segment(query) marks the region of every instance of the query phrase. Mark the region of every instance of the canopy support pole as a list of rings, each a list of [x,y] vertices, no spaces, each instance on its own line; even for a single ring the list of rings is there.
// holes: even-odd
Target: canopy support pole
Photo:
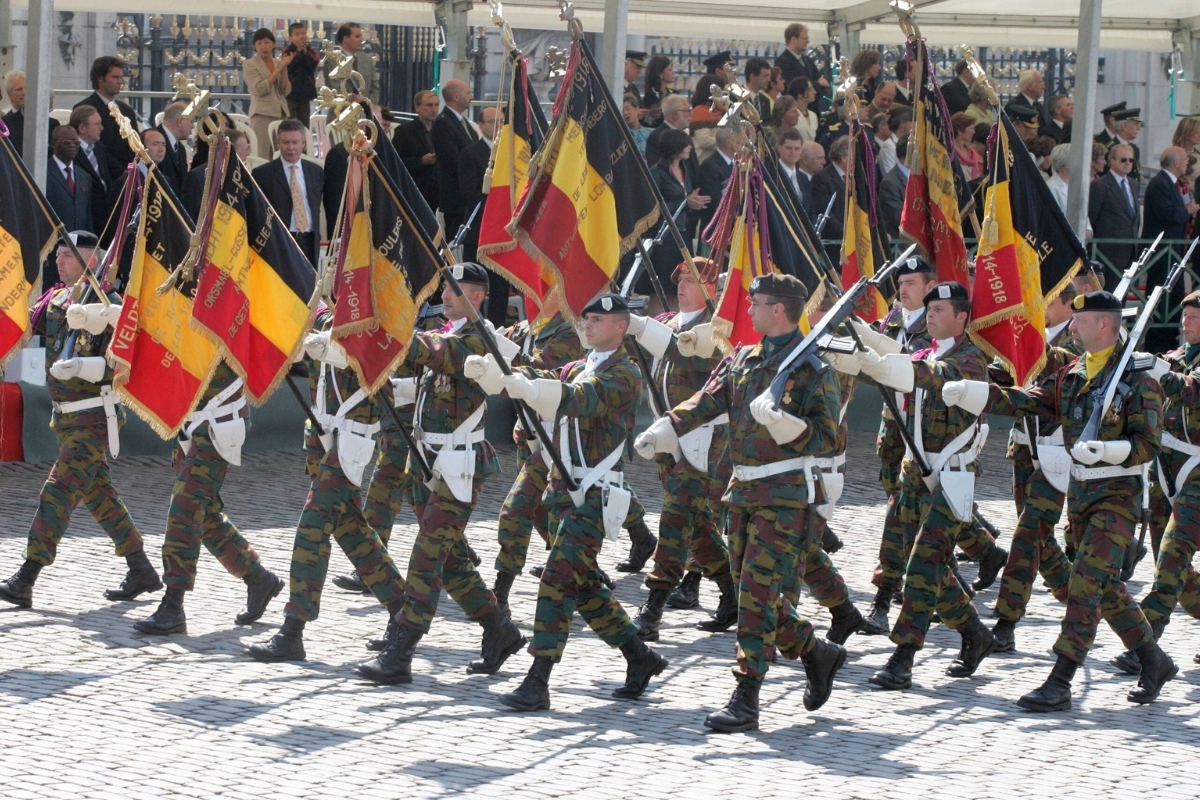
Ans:
[[[46,187],[46,181],[49,141],[49,113],[51,106],[51,55],[54,45],[55,37],[53,0],[29,0],[26,72],[26,97],[23,142],[23,158],[38,186],[44,191]]]
[[[625,81],[624,76],[624,55],[627,45],[627,26],[629,10],[629,0],[605,0],[605,9],[601,59],[601,66],[603,73],[613,90],[614,99],[620,104],[624,94]],[[621,113],[620,106],[616,112]]]
[[[1075,79],[1075,107],[1072,124],[1067,218],[1080,241],[1084,241],[1088,223],[1088,193],[1093,133],[1095,129],[1097,77],[1102,8],[1102,0],[1080,0],[1080,18]]]

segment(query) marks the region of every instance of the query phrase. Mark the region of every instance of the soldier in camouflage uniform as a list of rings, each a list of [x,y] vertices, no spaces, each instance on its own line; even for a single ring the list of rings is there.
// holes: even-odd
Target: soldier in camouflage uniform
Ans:
[[[1053,647],[1058,659],[1046,683],[1017,702],[1024,709],[1041,712],[1062,711],[1071,708],[1071,681],[1094,641],[1097,624],[1103,616],[1128,649],[1136,651],[1141,664],[1141,680],[1127,696],[1130,702],[1149,703],[1157,697],[1163,684],[1177,674],[1177,667],[1155,642],[1151,625],[1119,577],[1126,549],[1134,545],[1134,531],[1143,506],[1144,476],[1159,447],[1162,419],[1162,389],[1148,372],[1125,372],[1111,406],[1101,419],[1096,440],[1082,441],[1080,437],[1121,357],[1118,338],[1123,304],[1108,292],[1095,292],[1075,297],[1071,329],[1086,355],[1056,374],[1052,384],[1025,391],[973,381],[949,382],[942,393],[947,403],[977,413],[989,407],[995,413],[1019,417],[1042,415],[1054,418],[1063,426],[1064,443],[1073,460],[1066,505],[1076,547],[1068,591],[1068,603],[1060,636]]]
[[[481,658],[468,665],[468,673],[494,674],[525,641],[521,633],[505,615],[471,561],[464,531],[487,475],[499,469],[495,453],[484,437],[486,394],[462,372],[468,356],[487,353],[483,338],[468,317],[468,302],[477,310],[486,299],[489,278],[482,265],[467,263],[450,267],[464,294],[460,297],[448,282],[441,295],[446,315],[452,322],[443,333],[416,333],[407,357],[408,364],[423,368],[414,421],[414,434],[435,474],[431,486],[414,479],[414,509],[420,526],[411,553],[401,606],[389,626],[387,645],[377,658],[357,666],[360,675],[377,684],[411,683],[411,660],[418,642],[430,628],[443,586],[467,615],[484,627]],[[418,473],[414,454],[410,454],[409,472]]]
[[[802,570],[818,544],[812,507],[823,501],[817,459],[829,459],[836,448],[840,390],[832,368],[815,356],[801,359],[790,373],[778,409],[767,390],[783,359],[803,340],[798,325],[808,291],[792,276],[769,274],[755,278],[748,289],[753,329],[764,336],[760,344],[742,348],[731,358],[723,360],[704,387],[637,438],[637,449],[644,457],[678,448],[679,437],[724,414],[729,414],[729,438],[734,475],[722,499],[726,507],[732,573],[738,576],[737,668],[733,671],[738,684],[725,708],[708,715],[704,725],[719,732],[750,731],[758,726],[760,687],[768,670],[771,644],[788,659],[802,659],[807,677],[805,708],[815,711],[829,698],[834,677],[847,656],[842,646],[816,638],[812,626],[781,593],[788,576]]]
[[[1151,532],[1155,539],[1156,570],[1152,591],[1141,601],[1140,606],[1151,626],[1156,641],[1160,639],[1177,604],[1193,618],[1200,618],[1200,579],[1192,565],[1193,557],[1200,544],[1200,471],[1195,470],[1200,461],[1200,431],[1200,415],[1194,412],[1200,405],[1200,376],[1196,371],[1200,364],[1200,292],[1193,292],[1182,300],[1181,322],[1185,346],[1165,354],[1155,375],[1164,390],[1162,445],[1153,474]],[[1111,661],[1131,676],[1140,674],[1141,664],[1135,651],[1128,650]]]
[[[1012,426],[1007,454],[1013,464],[1013,490],[1018,518],[1008,559],[1001,578],[995,613],[999,619],[993,629],[997,653],[1015,651],[1014,627],[1025,614],[1035,576],[1040,574],[1056,600],[1066,604],[1071,565],[1055,538],[1054,527],[1061,519],[1065,493],[1052,484],[1039,463],[1035,463],[1030,445],[1030,435],[1036,436],[1040,455],[1050,453],[1049,448],[1059,447],[1061,435],[1053,418],[1032,417]],[[1071,362],[1080,354],[1068,328],[1072,313],[1071,304],[1077,294],[1073,284],[1069,284],[1046,308],[1046,362],[1038,380],[1042,383],[1052,382],[1057,371]],[[1011,376],[995,361],[989,371],[994,383],[1011,386]]]
[[[904,458],[900,507],[916,517],[914,522],[902,521],[912,532],[912,545],[906,568],[903,605],[890,637],[898,647],[885,666],[868,680],[886,689],[909,688],[914,655],[923,645],[934,612],[962,636],[962,651],[945,673],[953,677],[969,677],[996,645],[990,631],[982,624],[953,567],[954,547],[972,520],[972,487],[978,454],[987,436],[980,417],[949,407],[941,400],[941,386],[948,381],[985,376],[988,363],[984,355],[964,334],[970,311],[967,289],[959,283],[937,283],[923,299],[932,347],[911,354],[897,353],[881,356],[872,349],[833,359],[839,370],[854,372],[860,368],[866,380],[904,394],[903,408],[911,410],[908,422],[916,447],[933,474],[923,477],[914,457]]]
[[[305,344],[313,406],[312,411],[325,434],[318,437],[309,422],[305,445],[316,458],[311,487],[297,525],[290,570],[290,597],[284,609],[284,624],[267,642],[250,645],[248,655],[262,662],[303,661],[306,657],[302,636],[306,623],[319,617],[321,595],[328,568],[332,535],[376,599],[392,613],[397,612],[405,584],[385,545],[365,517],[360,486],[366,463],[370,460],[386,402],[391,402],[384,390],[368,398],[339,343],[330,340],[331,311],[320,311]]]
[[[635,625],[600,577],[596,561],[605,537],[617,538],[632,496],[625,488],[621,467],[631,413],[642,391],[641,375],[622,346],[629,320],[628,305],[622,296],[604,293],[583,309],[583,332],[593,348],[586,360],[574,362],[561,370],[541,370],[520,366],[515,374],[500,378],[497,365],[487,359],[470,359],[469,371],[489,393],[504,389],[512,399],[527,402],[532,411],[554,422],[555,444],[574,481],[574,490],[555,471],[547,491],[553,533],[550,553],[539,587],[533,639],[528,650],[535,659],[523,683],[514,691],[500,697],[502,704],[522,712],[550,708],[548,681],[552,666],[561,660],[576,608],[601,639],[621,651],[627,661],[626,681],[612,696],[632,700],[642,696],[651,678],[664,670],[668,662],[637,638]]]
[[[58,543],[68,527],[72,512],[81,501],[113,542],[117,556],[125,557],[129,570],[120,587],[104,592],[108,600],[128,600],[163,586],[144,552],[142,539],[112,482],[104,451],[107,444],[115,456],[120,446],[116,437],[125,415],[111,389],[112,371],[103,358],[111,335],[110,327],[120,309],[118,296],[110,295],[113,304],[106,309],[102,304],[72,305],[74,288],[54,287],[36,303],[32,315],[32,329],[46,338],[47,387],[54,406],[51,425],[59,441],[59,453],[41,492],[28,537],[25,562],[11,578],[0,583],[0,598],[24,608],[32,607],[32,588],[40,570],[54,562]],[[60,277],[73,286],[82,278],[84,268],[65,243],[58,248],[57,261]],[[69,235],[85,258],[89,258],[97,242],[93,234],[78,231]],[[60,361],[67,339],[75,336],[72,358]],[[79,330],[87,313],[99,320],[88,329]]]

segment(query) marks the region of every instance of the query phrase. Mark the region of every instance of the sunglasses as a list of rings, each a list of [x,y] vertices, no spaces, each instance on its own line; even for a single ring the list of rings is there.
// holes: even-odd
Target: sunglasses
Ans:
[[[1119,158],[1114,160],[1115,162],[1122,163],[1131,163],[1135,160],[1132,158]]]

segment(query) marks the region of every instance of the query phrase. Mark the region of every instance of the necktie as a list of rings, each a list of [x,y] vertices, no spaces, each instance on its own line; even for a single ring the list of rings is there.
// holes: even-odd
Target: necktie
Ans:
[[[89,162],[99,177],[100,171],[99,164],[94,152],[94,145],[90,145],[87,150],[87,157]]]
[[[468,118],[464,116],[462,119],[462,123],[472,143],[478,140],[478,136],[475,131]]]
[[[175,152],[177,161],[181,174],[187,172],[187,162],[186,149],[181,141],[177,141],[175,147]]]
[[[69,193],[74,197],[75,191],[75,183],[72,172],[71,166],[69,164],[65,166],[66,181]]]
[[[1124,193],[1126,197],[1130,210],[1136,212],[1136,204],[1132,194],[1131,187],[1126,179],[1122,179],[1121,183],[1124,189]]]
[[[299,165],[294,163],[291,167],[290,190],[293,204],[295,228],[298,233],[308,233],[309,223],[305,199],[301,192],[298,175]]]

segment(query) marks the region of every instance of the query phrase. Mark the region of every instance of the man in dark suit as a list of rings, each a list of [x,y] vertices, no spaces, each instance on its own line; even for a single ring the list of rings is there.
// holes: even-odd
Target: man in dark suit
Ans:
[[[1143,211],[1144,217],[1141,238],[1153,239],[1160,233],[1164,233],[1164,239],[1185,239],[1187,222],[1194,217],[1200,207],[1183,180],[1188,164],[1187,153],[1183,148],[1171,146],[1163,151],[1160,161],[1161,171],[1147,183]]]
[[[782,70],[783,83],[786,88],[795,77],[805,77],[812,83],[819,86],[817,97],[810,105],[811,110],[816,111],[821,96],[829,87],[828,81],[814,62],[806,53],[809,43],[809,34],[805,25],[798,23],[792,23],[784,30],[785,48],[776,58],[774,65]]]
[[[100,139],[102,125],[99,112],[91,106],[82,106],[73,110],[68,125],[77,132],[79,149],[74,161],[77,173],[85,173],[91,178],[93,223],[89,229],[99,234],[104,231],[112,206],[108,200],[108,193],[113,187],[119,177],[108,173],[109,164],[106,149]],[[103,246],[107,247],[109,243],[106,236]]]
[[[198,217],[202,202],[207,166],[207,159],[190,170],[184,180],[181,200],[185,209],[194,222]],[[248,137],[243,130],[230,129],[225,131],[234,152],[244,163],[252,154]],[[166,155],[166,137],[162,136],[164,153],[163,159]],[[142,140],[146,141],[145,131]],[[156,129],[149,129],[156,132]]]
[[[494,107],[486,107],[481,112],[478,125],[481,133],[480,139],[464,149],[460,155],[459,180],[462,194],[465,222],[486,197],[483,187],[486,172],[491,156],[496,130],[500,123],[500,112]],[[504,278],[492,270],[488,270],[489,290],[485,316],[494,326],[501,327],[507,324],[508,302],[511,287]],[[481,206],[463,240],[462,261],[476,262],[482,213]],[[451,237],[458,232],[447,232]]]
[[[802,200],[804,204],[804,210],[814,224],[824,208],[817,209],[813,198],[812,187],[812,180],[826,167],[826,157],[824,148],[816,142],[805,142],[801,149],[801,155],[797,173],[797,179],[802,188]]]
[[[803,140],[798,130],[790,129],[783,132],[777,147],[778,165],[778,176],[794,207],[807,210],[811,205],[811,180],[800,171],[799,167],[803,150]]]
[[[1065,95],[1053,95],[1047,103],[1051,120],[1039,130],[1039,135],[1052,137],[1058,144],[1069,143],[1071,138],[1073,110],[1073,101]]]
[[[94,92],[74,106],[90,105],[100,111],[103,128],[100,139],[104,143],[109,163],[109,175],[119,175],[134,158],[133,151],[120,134],[117,123],[108,111],[108,102],[114,101],[124,86],[124,61],[112,56],[103,56],[96,59],[89,73]],[[120,101],[116,101],[119,112],[129,120],[135,131],[140,131],[135,113],[130,106]]]
[[[817,215],[823,214],[831,198],[835,199],[828,221],[821,234],[821,239],[836,242],[838,248],[843,235],[843,223],[845,211],[845,178],[848,162],[850,141],[848,136],[841,136],[831,143],[828,153],[828,165],[812,179],[813,207]],[[835,254],[834,262],[839,258]]]
[[[878,193],[878,202],[880,215],[887,233],[892,240],[897,240],[899,236],[899,228],[904,202],[905,191],[910,170],[906,165],[908,137],[899,140],[896,145],[897,164],[880,181]]]
[[[414,104],[417,118],[405,123],[397,128],[393,138],[393,143],[404,164],[432,211],[437,211],[439,202],[438,165],[431,131],[439,113],[439,103],[436,92],[422,90],[415,95]]]
[[[327,239],[332,239],[337,222],[348,173],[349,155],[344,142],[339,142],[328,151],[324,163],[322,201],[325,212]]]
[[[1091,183],[1089,197],[1089,218],[1096,239],[1113,239],[1132,240],[1138,237],[1139,229],[1137,206],[1138,187],[1131,177],[1133,151],[1127,145],[1116,145],[1108,151],[1109,172]],[[1137,244],[1121,242],[1096,245],[1118,272],[1123,270],[1136,258]]]
[[[479,139],[480,135],[468,116],[472,95],[468,86],[463,80],[449,80],[443,86],[442,94],[445,106],[434,122],[430,132],[437,159],[439,190],[438,206],[443,214],[446,236],[452,239],[470,211],[465,206],[459,181],[459,163],[461,151]]]
[[[770,85],[771,77],[771,65],[765,58],[757,57],[751,57],[746,61],[744,69],[745,88],[750,92],[752,100],[761,118],[765,120],[770,118],[773,110],[773,102],[771,98],[766,92]]]
[[[1044,129],[1050,122],[1050,113],[1041,99],[1045,90],[1045,84],[1041,72],[1035,69],[1028,69],[1020,72],[1018,79],[1018,94],[1009,103],[1007,107],[1016,106],[1022,106],[1033,108],[1037,113],[1038,129]]]
[[[192,119],[182,115],[188,104],[181,102],[176,102],[167,106],[164,112],[162,123],[154,128],[164,135],[167,145],[167,153],[160,167],[162,178],[178,196],[182,193],[184,180],[188,172],[188,157],[184,142],[191,136],[194,124]]]
[[[24,71],[15,71],[8,74],[5,80],[4,94],[9,100],[12,109],[1,118],[9,130],[8,139],[20,156],[24,157],[23,142],[24,111],[26,90],[26,76]],[[48,117],[48,136],[60,123],[55,118]]]
[[[46,196],[52,208],[68,231],[85,230],[95,233],[92,208],[93,187],[91,177],[85,172],[79,171],[74,162],[79,150],[79,139],[75,129],[67,125],[57,127],[51,136],[51,146],[53,153],[47,164]]]
[[[970,105],[969,92],[975,79],[970,69],[970,62],[964,57],[954,65],[955,76],[941,86],[941,91],[950,114],[965,112]]]
[[[737,149],[733,131],[727,127],[717,127],[715,137],[717,150],[701,163],[697,175],[697,185],[700,195],[710,197],[710,204],[699,212],[700,227],[701,231],[711,222],[732,173],[734,165],[734,159]]]
[[[652,167],[656,165],[659,160],[659,140],[665,131],[673,129],[686,131],[690,122],[692,111],[690,102],[685,97],[676,94],[664,97],[660,106],[662,114],[662,124],[655,128],[648,137],[646,143],[645,156],[648,166]],[[688,161],[693,176],[698,175],[699,162],[694,146]]]
[[[303,124],[299,120],[287,119],[279,125],[276,135],[276,146],[280,153],[279,157],[255,169],[252,175],[314,268],[318,265],[320,238],[318,231],[322,201],[323,183],[323,170],[319,165],[303,159],[302,155],[306,140]],[[295,203],[293,198],[304,201],[302,205]]]

